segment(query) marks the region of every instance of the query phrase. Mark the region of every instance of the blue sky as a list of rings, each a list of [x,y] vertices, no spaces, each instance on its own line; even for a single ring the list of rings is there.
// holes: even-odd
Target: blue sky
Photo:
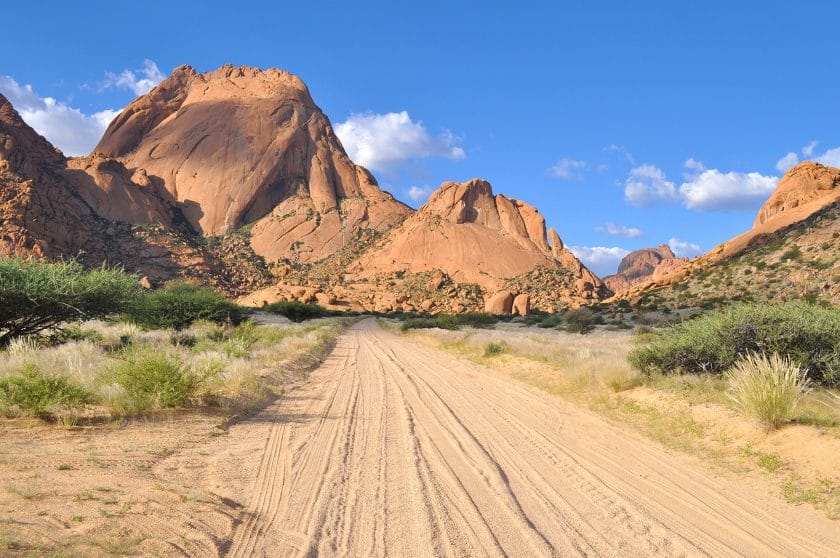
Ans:
[[[396,3],[206,2],[198,9],[172,2],[108,3],[57,6],[35,2],[4,6],[4,43],[10,47],[0,64],[0,88],[33,124],[67,152],[84,151],[115,113],[175,66],[186,63],[206,72],[226,63],[282,68],[300,74],[358,162],[371,166],[383,186],[415,206],[443,180],[489,179],[496,191],[535,204],[561,235],[600,274],[611,272],[624,251],[668,242],[690,256],[747,229],[784,168],[796,160],[815,159],[840,166],[840,135],[836,118],[840,96],[840,47],[837,38],[840,5],[833,2],[632,2],[579,2],[509,3],[425,2],[403,7]]]

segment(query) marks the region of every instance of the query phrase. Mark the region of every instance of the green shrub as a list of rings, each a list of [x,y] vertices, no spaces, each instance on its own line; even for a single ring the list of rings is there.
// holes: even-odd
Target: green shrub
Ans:
[[[485,346],[484,355],[485,357],[489,357],[496,356],[502,354],[507,351],[508,345],[503,341],[494,341],[489,343]]]
[[[170,343],[175,346],[190,348],[195,347],[198,342],[198,338],[194,335],[189,333],[178,331],[180,332],[175,332],[170,335]]]
[[[458,324],[462,326],[467,326],[475,328],[491,328],[497,324],[500,320],[499,316],[487,313],[479,312],[467,312],[465,313],[455,315],[455,318]]]
[[[797,301],[778,304],[762,304],[742,303],[707,313],[684,323],[677,324],[653,334],[653,339],[649,345],[637,347],[629,355],[630,363],[645,373],[657,371],[664,373],[682,371],[692,373],[706,372],[719,374],[732,367],[740,357],[754,353],[776,353],[789,358],[806,369],[813,381],[829,387],[840,387],[840,310],[812,305]]]
[[[139,412],[162,408],[170,408],[184,405],[197,389],[198,385],[197,378],[188,371],[179,358],[150,348],[129,350],[124,352],[112,366],[110,370],[111,379],[125,390],[125,397],[118,405],[123,411]]]
[[[90,394],[65,376],[44,374],[33,364],[29,363],[23,366],[18,370],[4,377],[0,377],[0,413],[8,417],[21,416],[34,416],[46,418],[54,411],[61,408],[73,408],[82,406],[90,400]]]
[[[581,307],[582,308],[570,309],[563,316],[566,322],[566,330],[572,332],[583,334],[591,332],[598,321],[595,314],[587,308]]]
[[[780,258],[781,261],[798,261],[801,257],[801,250],[798,246],[794,245],[782,254]]]
[[[57,327],[64,323],[104,317],[121,312],[136,300],[141,290],[137,279],[116,268],[102,267],[87,271],[76,261],[49,262],[0,257],[0,345],[4,345],[14,338],[38,333],[44,330]]]
[[[730,396],[744,413],[757,419],[769,429],[776,429],[791,418],[809,383],[807,378],[798,365],[786,358],[774,353],[769,356],[761,354],[751,354],[740,358],[726,374],[729,384]]]
[[[246,311],[239,306],[225,299],[221,295],[210,288],[188,283],[176,282],[168,284],[161,289],[147,293],[139,298],[124,314],[124,318],[144,328],[151,329],[163,329],[167,328],[182,329],[199,320],[205,320],[217,323],[229,323],[238,324],[246,318]]]
[[[331,312],[316,304],[309,304],[293,301],[280,301],[264,306],[262,310],[272,313],[281,315],[296,323],[302,322],[306,320],[321,318],[331,315]]]
[[[406,319],[401,325],[401,330],[406,331],[412,329],[424,329],[437,328],[449,330],[457,330],[461,327],[456,316],[445,314],[441,314],[433,317]]]
[[[551,328],[555,328],[563,324],[563,316],[560,314],[552,314],[545,317],[541,320],[536,323],[537,327],[546,329]]]

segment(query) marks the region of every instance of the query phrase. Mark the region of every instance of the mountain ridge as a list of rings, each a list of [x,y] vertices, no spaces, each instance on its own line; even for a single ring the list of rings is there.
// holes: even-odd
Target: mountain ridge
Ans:
[[[446,182],[417,213],[380,188],[372,174],[349,159],[327,118],[315,104],[302,80],[288,72],[227,65],[203,74],[188,66],[179,66],[155,88],[134,100],[112,122],[91,155],[68,159],[25,124],[7,101],[2,106],[10,148],[0,152],[0,161],[11,182],[24,182],[35,209],[66,198],[57,229],[46,230],[41,223],[21,218],[21,208],[8,203],[0,208],[3,238],[9,237],[14,221],[18,238],[38,236],[38,242],[0,242],[0,253],[63,258],[84,251],[87,263],[118,262],[158,283],[180,276],[206,282],[237,295],[294,281],[282,296],[315,300],[311,278],[340,259],[352,288],[341,285],[346,279],[330,272],[320,288],[322,298],[361,308],[415,308],[459,311],[482,308],[484,300],[505,287],[530,296],[538,306],[579,304],[605,297],[608,289],[566,248],[535,207],[493,192],[488,182],[478,179],[462,183]],[[430,282],[446,288],[446,297],[419,298],[405,289]],[[520,279],[529,273],[552,278],[542,285],[559,288],[557,293],[528,292],[530,284]],[[68,244],[64,230],[77,230],[78,239]],[[422,248],[431,240],[438,249]]]

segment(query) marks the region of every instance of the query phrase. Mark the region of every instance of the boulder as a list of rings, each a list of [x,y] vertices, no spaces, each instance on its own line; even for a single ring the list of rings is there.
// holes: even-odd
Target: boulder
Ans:
[[[336,301],[335,297],[329,294],[321,292],[317,292],[314,296],[316,301],[321,305],[329,306],[331,305],[335,305]]]
[[[530,311],[530,295],[523,293],[516,296],[513,301],[512,309],[513,313],[522,316],[527,316]]]
[[[429,290],[436,290],[440,289],[443,285],[445,281],[445,276],[440,272],[436,272],[432,277],[429,283]]]
[[[485,301],[485,312],[498,315],[506,314],[510,314],[514,303],[514,295],[509,291],[503,290],[497,292]]]

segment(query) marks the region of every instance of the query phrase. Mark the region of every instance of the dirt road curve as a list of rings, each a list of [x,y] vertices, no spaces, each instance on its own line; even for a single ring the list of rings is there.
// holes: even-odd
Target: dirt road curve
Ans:
[[[235,532],[228,556],[635,556],[837,556],[840,551],[840,527],[806,507],[792,508],[773,495],[761,494],[713,474],[548,395],[383,331],[370,319],[344,334],[327,362],[311,375],[311,381],[276,406],[249,506]]]

